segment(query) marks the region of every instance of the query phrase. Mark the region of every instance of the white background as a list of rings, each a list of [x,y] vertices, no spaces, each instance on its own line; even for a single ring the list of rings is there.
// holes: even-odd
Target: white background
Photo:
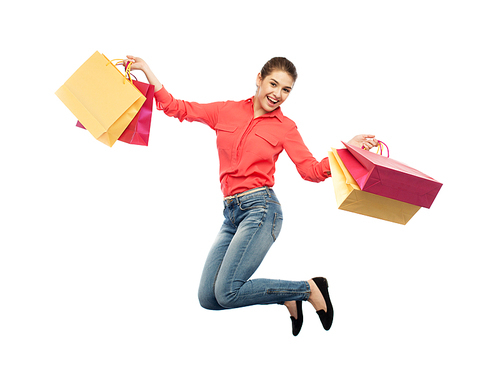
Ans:
[[[165,384],[172,383],[267,384],[303,383],[370,384],[499,384],[500,336],[498,238],[498,141],[500,89],[499,14],[495,1],[143,1],[11,2],[2,6],[0,29],[2,37],[0,263],[0,383],[5,384]],[[280,306],[260,306],[221,312],[204,311],[197,303],[197,286],[205,256],[223,220],[214,132],[200,123],[181,123],[158,112],[154,112],[149,148],[117,143],[110,149],[76,126],[76,120],[54,93],[96,49],[113,59],[129,54],[144,57],[174,97],[201,102],[248,99],[255,91],[255,77],[264,63],[273,56],[285,56],[296,64],[300,78],[282,110],[296,123],[310,149],[319,160],[357,133],[373,133],[390,145],[391,155],[445,183],[431,210],[421,209],[406,227],[337,210],[331,180],[318,184],[303,182],[284,152],[277,165],[275,189],[284,208],[285,222],[279,241],[274,245],[255,277],[303,280],[319,275],[328,277],[336,314],[332,331],[324,332],[312,306],[306,305],[303,331],[294,339],[287,310]]]

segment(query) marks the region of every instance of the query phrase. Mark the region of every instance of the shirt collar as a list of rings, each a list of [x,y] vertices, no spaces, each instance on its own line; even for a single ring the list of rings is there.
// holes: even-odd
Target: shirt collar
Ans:
[[[271,112],[265,114],[260,117],[267,118],[275,117],[283,124],[284,116],[281,110],[281,107],[278,107],[278,108]],[[253,101],[254,97],[252,97],[248,99],[245,102],[251,103],[252,109],[253,112]]]

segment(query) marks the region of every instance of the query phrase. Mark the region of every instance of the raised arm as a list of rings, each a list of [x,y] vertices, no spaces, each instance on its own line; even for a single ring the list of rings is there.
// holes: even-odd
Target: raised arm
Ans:
[[[143,71],[147,78],[149,83],[155,87],[155,96],[157,110],[162,110],[167,116],[176,118],[182,122],[185,120],[192,122],[196,121],[208,125],[214,130],[218,120],[219,111],[224,102],[207,103],[203,104],[176,99],[163,87],[163,85],[154,74],[146,62],[142,59],[131,55],[127,55],[127,59],[122,64],[126,67],[131,62],[130,70],[139,70]]]

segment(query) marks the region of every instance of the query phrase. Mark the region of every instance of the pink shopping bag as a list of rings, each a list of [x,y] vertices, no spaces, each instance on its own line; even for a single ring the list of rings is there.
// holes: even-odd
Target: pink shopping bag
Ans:
[[[339,155],[349,172],[357,182],[361,190],[400,201],[427,208],[430,208],[438,193],[442,186],[442,184],[429,176],[415,169],[393,159],[344,143],[343,143],[353,157],[344,157],[341,151]]]

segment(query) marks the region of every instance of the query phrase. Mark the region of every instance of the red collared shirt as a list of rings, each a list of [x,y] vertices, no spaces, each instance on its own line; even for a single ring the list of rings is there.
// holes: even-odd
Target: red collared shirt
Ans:
[[[264,186],[273,187],[274,183],[275,164],[281,152],[285,150],[303,179],[313,182],[320,182],[329,177],[329,160],[325,157],[320,163],[314,158],[304,143],[295,123],[288,118],[284,116],[280,108],[254,119],[253,98],[241,101],[231,101],[202,104],[177,100],[163,88],[155,94],[157,108],[169,116],[182,120],[201,122],[215,130],[217,137],[217,144],[220,166],[220,176],[221,188],[225,197],[243,192],[247,190]]]

